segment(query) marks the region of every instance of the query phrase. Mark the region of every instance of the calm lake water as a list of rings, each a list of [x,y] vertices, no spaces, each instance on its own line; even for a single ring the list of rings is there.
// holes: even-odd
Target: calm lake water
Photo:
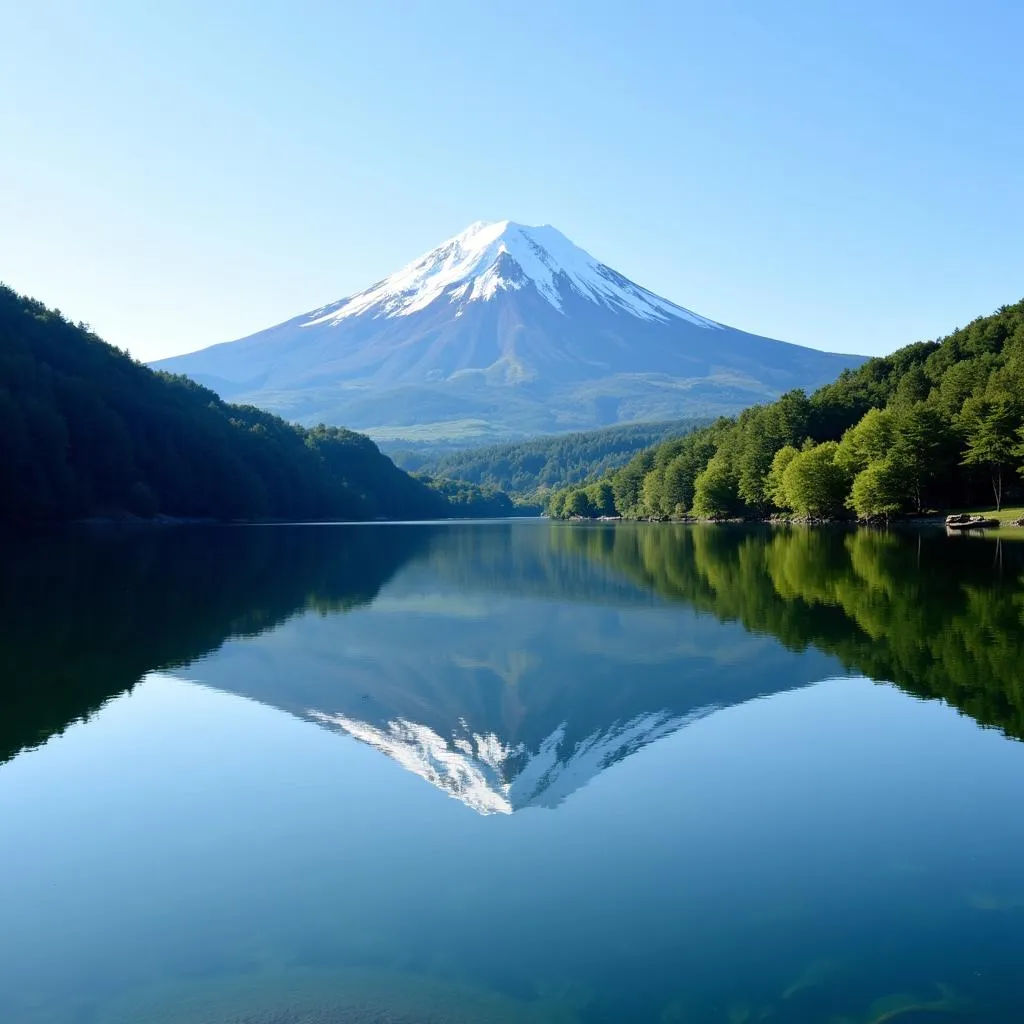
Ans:
[[[0,542],[0,1021],[36,1024],[371,1024],[660,1022],[1020,1022],[1024,1005],[1024,544],[940,533],[524,523],[208,528],[97,532]]]

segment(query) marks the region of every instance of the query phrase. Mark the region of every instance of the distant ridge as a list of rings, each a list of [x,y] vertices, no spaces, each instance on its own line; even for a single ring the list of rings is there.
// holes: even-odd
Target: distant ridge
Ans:
[[[503,221],[475,224],[365,290],[242,339],[155,363],[154,367],[186,374],[231,399],[263,406],[302,423],[326,422],[351,426],[386,439],[507,439],[639,421],[715,415],[773,398],[794,387],[814,388],[835,378],[842,369],[861,364],[862,357],[835,355],[749,334],[708,319],[641,286],[591,256],[551,226],[534,227]]]
[[[382,443],[381,448],[404,470],[498,489],[517,497],[541,500],[545,492],[597,477],[624,464],[637,452],[671,437],[680,437],[706,424],[704,419],[627,424],[490,445],[454,448],[441,446],[411,447],[400,442]]]

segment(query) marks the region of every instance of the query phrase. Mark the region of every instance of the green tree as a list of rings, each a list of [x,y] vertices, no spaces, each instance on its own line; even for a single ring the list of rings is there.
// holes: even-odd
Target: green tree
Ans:
[[[614,491],[609,481],[603,480],[591,485],[586,488],[586,493],[591,505],[593,515],[602,516],[612,516],[616,514]]]
[[[913,364],[900,378],[891,404],[895,407],[911,406],[926,400],[931,390],[931,382],[923,367],[919,364]]]
[[[569,492],[564,502],[563,515],[567,518],[579,517],[588,518],[594,516],[594,508],[584,489],[576,489]]]
[[[938,473],[946,460],[946,453],[951,448],[952,433],[948,424],[938,408],[922,400],[899,408],[895,412],[894,433],[890,461],[899,468],[907,484],[906,491],[912,499],[917,513],[923,510],[923,492],[925,487]]]
[[[836,459],[840,444],[832,441],[805,449],[792,459],[782,475],[782,484],[788,505],[799,515],[807,517],[836,517],[842,514],[850,483],[849,473]]]
[[[893,515],[901,510],[907,491],[906,466],[891,458],[885,458],[871,463],[855,476],[847,504],[861,518]]]
[[[727,517],[735,511],[738,497],[736,489],[736,482],[724,457],[717,453],[709,462],[706,468],[696,477],[693,510],[695,515],[705,518],[718,519]]]
[[[553,518],[559,519],[564,517],[565,505],[568,493],[565,489],[552,492],[549,496],[545,508],[546,513]]]
[[[784,485],[784,474],[791,462],[800,454],[799,449],[792,445],[787,445],[775,453],[765,483],[765,491],[768,498],[779,510],[791,510]]]
[[[954,363],[942,372],[937,389],[939,405],[949,420],[953,420],[960,412],[967,399],[984,388],[991,367],[982,359],[966,358]]]
[[[805,437],[811,409],[810,402],[803,391],[795,390],[786,393],[772,404],[747,410],[739,419],[735,458],[738,495],[749,508],[764,511],[772,500],[766,489],[767,478],[775,453],[783,446],[797,444]]]
[[[643,485],[646,474],[654,467],[655,450],[649,449],[638,454],[612,476],[612,482],[616,507],[622,515],[636,515],[643,501]]]
[[[846,472],[852,475],[864,470],[871,463],[884,459],[891,450],[896,426],[894,413],[886,409],[875,408],[868,411],[855,426],[846,431],[836,452],[836,460]]]
[[[663,500],[671,515],[685,515],[693,501],[693,486],[694,478],[691,474],[690,468],[684,455],[679,454],[665,467],[663,487]]]
[[[706,467],[718,449],[724,428],[721,421],[713,427],[692,433],[681,440],[664,468],[662,484],[662,501],[667,514],[681,514],[692,508],[695,494],[696,478]]]
[[[1013,460],[1017,452],[1016,435],[1020,418],[1014,399],[1010,395],[1002,394],[994,397],[982,396],[971,398],[965,404],[961,420],[967,445],[962,460],[962,465],[986,467],[990,474],[996,510],[1002,509],[1004,467]]]
[[[642,491],[642,508],[645,513],[652,516],[659,516],[665,513],[663,508],[664,490],[664,469],[657,466],[645,475],[643,480]]]

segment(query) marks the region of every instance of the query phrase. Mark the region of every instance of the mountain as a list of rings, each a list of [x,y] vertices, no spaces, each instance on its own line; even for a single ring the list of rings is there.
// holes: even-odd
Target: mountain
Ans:
[[[863,361],[860,357],[829,354],[746,333],[707,319],[649,291],[589,255],[551,226],[531,227],[506,221],[473,225],[370,288],[250,336],[154,364],[156,368],[186,374],[232,400],[260,405],[301,423],[340,423],[370,432],[377,439],[503,438],[586,429],[626,422],[715,415],[771,399],[794,387],[815,388]]]

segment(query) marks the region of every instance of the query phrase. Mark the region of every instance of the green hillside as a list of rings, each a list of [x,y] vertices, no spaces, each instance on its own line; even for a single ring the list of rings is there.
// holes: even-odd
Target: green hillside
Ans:
[[[300,428],[255,407],[230,405],[188,378],[153,372],[56,311],[0,285],[0,488],[0,522],[24,524],[123,514],[223,519],[290,518],[417,518],[472,513],[474,489],[462,488],[456,510],[440,490],[399,470],[366,436],[333,427]]]
[[[682,419],[645,423],[637,423],[460,450],[394,450],[389,453],[398,465],[410,471],[427,473],[503,491],[520,498],[541,499],[549,491],[599,476],[625,463],[636,453],[669,437],[684,435],[709,421],[700,419]]]
[[[585,487],[564,488],[549,496],[547,510],[555,517],[614,515],[661,518],[689,514],[710,519],[788,513],[806,517],[880,517],[932,507],[999,506],[1019,493],[1024,456],[1024,300],[980,319],[940,340],[912,344],[886,357],[872,359],[809,396],[792,390],[773,403],[751,407],[739,415],[638,453],[628,464]]]

